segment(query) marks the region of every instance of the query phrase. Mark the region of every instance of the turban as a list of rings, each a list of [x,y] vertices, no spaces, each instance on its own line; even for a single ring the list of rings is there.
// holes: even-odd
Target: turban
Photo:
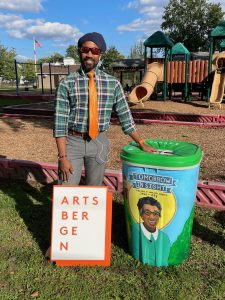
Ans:
[[[103,37],[100,33],[94,32],[90,33],[88,33],[81,37],[78,41],[78,48],[80,48],[84,42],[89,41],[90,41],[96,44],[103,54],[106,50],[106,45],[105,41]]]

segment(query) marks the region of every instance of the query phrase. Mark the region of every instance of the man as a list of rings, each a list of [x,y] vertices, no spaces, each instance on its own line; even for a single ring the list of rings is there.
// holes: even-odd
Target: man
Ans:
[[[86,185],[91,185],[98,186],[102,185],[109,147],[109,142],[107,136],[107,130],[109,126],[112,110],[116,111],[124,133],[129,134],[132,139],[137,142],[143,151],[154,152],[155,149],[144,144],[144,140],[140,136],[137,131],[121,85],[117,79],[112,76],[105,73],[97,67],[102,55],[106,50],[106,44],[102,35],[96,32],[84,34],[78,41],[78,49],[81,66],[78,71],[65,77],[60,83],[57,92],[55,104],[54,135],[57,144],[59,165],[59,178],[65,183],[69,185],[78,185],[80,181],[82,168],[84,163]]]
[[[168,236],[163,232],[156,227],[158,223],[161,216],[161,211],[162,209],[160,203],[152,197],[144,197],[139,199],[137,206],[138,206],[139,212],[143,222],[139,224],[138,222],[132,226],[131,239],[131,252],[134,258],[139,260],[146,264],[154,266],[168,266],[168,259],[171,245]]]

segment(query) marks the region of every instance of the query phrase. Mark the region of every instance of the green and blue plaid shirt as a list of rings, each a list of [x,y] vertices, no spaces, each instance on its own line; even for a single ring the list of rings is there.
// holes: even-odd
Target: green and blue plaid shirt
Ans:
[[[80,132],[88,132],[88,85],[89,79],[87,75],[86,75],[81,68],[80,70],[65,77],[60,83],[57,90],[55,102],[54,123],[54,137],[58,137],[67,136],[69,129]],[[111,114],[113,110],[116,112],[122,127],[123,133],[128,134],[135,130],[136,130],[135,125],[120,82],[114,77],[96,68],[95,77],[95,81],[97,89],[98,97],[99,127],[99,131],[104,131],[108,129],[110,125]]]

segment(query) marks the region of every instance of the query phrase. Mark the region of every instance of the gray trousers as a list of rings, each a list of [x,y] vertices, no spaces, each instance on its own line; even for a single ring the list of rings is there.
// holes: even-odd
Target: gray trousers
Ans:
[[[107,131],[101,132],[95,140],[85,139],[78,136],[68,135],[66,144],[67,150],[67,158],[71,161],[74,170],[74,174],[70,174],[69,181],[67,182],[62,182],[62,184],[69,185],[77,185],[80,183],[82,168],[84,165],[85,173],[85,184],[91,186],[101,186],[103,181],[105,168],[108,157],[109,149],[109,141],[107,135]]]

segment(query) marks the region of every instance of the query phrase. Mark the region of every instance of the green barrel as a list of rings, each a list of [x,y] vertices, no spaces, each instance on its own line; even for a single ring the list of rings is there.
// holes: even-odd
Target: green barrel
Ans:
[[[154,153],[148,153],[141,150],[135,142],[131,142],[122,149],[121,157],[123,165],[122,169],[123,175],[124,199],[126,218],[129,245],[132,256],[143,263],[158,267],[172,265],[178,265],[188,257],[192,228],[200,162],[203,154],[199,146],[194,144],[180,141],[170,140],[154,140],[148,139],[144,142],[158,150]]]

